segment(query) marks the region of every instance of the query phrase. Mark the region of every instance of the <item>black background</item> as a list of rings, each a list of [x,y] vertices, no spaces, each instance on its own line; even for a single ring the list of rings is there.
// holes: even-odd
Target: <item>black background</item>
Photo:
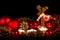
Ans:
[[[59,14],[60,12],[60,1],[58,0],[21,0],[19,1],[3,1],[1,2],[0,0],[0,17],[3,16],[9,16],[14,18],[21,17],[26,17],[37,18],[37,11],[35,7],[39,4],[43,7],[44,6],[48,6],[49,8],[50,9],[45,12],[48,14]]]

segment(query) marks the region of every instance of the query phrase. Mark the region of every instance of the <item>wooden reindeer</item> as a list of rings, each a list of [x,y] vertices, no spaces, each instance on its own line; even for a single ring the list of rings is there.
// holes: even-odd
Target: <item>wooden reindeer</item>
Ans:
[[[44,25],[44,21],[42,17],[46,14],[44,12],[49,9],[48,8],[47,6],[43,7],[42,7],[39,5],[38,4],[36,8],[38,11],[39,18],[38,16],[37,20],[38,22],[41,18],[41,25],[42,27]]]

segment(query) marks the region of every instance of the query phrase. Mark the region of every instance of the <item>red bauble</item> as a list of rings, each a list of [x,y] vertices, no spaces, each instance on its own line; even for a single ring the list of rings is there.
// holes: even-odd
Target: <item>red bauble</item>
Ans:
[[[38,21],[35,21],[34,24],[35,29],[37,29],[39,24]]]
[[[52,17],[53,20],[56,20],[57,16],[56,14],[53,14]]]
[[[11,34],[12,32],[12,37],[15,37],[15,32],[12,31]]]
[[[16,31],[15,34],[18,35],[19,33],[20,32]]]
[[[34,29],[34,27],[33,23],[29,23],[30,27],[30,29]]]
[[[14,21],[11,21],[8,25],[12,27],[13,29],[17,29],[18,27],[18,22],[16,20],[12,20]]]
[[[51,23],[47,23],[46,26],[49,28],[52,26]]]
[[[58,27],[55,29],[60,31],[60,27]]]
[[[45,32],[45,35],[48,36],[53,36],[53,31],[51,30],[49,30]]]
[[[54,28],[53,24],[48,22],[46,25],[46,27],[49,29],[47,30],[52,30]]]
[[[49,32],[47,30],[45,33],[46,36],[49,36]]]
[[[0,25],[4,25],[5,24],[5,20],[6,19],[2,18],[0,20]]]
[[[30,27],[30,29],[37,29],[38,27],[38,22],[36,21],[32,21],[34,22],[29,23]]]
[[[12,20],[10,19],[12,18],[8,17],[6,18],[5,19],[5,23],[8,23]]]
[[[11,32],[12,30],[12,28],[8,26],[5,28]]]

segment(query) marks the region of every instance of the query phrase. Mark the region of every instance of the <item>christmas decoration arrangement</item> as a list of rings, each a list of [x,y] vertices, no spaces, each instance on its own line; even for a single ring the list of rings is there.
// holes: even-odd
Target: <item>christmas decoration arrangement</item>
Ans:
[[[1,37],[6,36],[7,36],[7,37],[12,35],[12,37],[22,36],[20,35],[24,36],[22,35],[27,36],[35,37],[40,36],[48,36],[49,37],[54,35],[55,36],[60,34],[59,31],[60,33],[60,27],[59,23],[60,25],[60,20],[57,19],[59,19],[58,16],[59,15],[51,15],[45,14],[45,11],[49,9],[48,8],[47,6],[43,7],[42,7],[39,5],[38,4],[36,8],[38,11],[38,16],[39,16],[36,20],[29,18],[23,17],[25,18],[19,18],[13,19],[9,17],[1,17],[0,20],[0,35]]]

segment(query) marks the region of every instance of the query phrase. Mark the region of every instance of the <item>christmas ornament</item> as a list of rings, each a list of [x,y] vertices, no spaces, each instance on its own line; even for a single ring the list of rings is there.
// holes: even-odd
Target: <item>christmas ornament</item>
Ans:
[[[12,27],[14,29],[18,29],[18,25],[19,25],[17,21],[16,20],[12,20],[11,23],[10,21],[8,25]]]
[[[47,30],[45,33],[46,36],[53,36],[53,31],[51,30]]]

